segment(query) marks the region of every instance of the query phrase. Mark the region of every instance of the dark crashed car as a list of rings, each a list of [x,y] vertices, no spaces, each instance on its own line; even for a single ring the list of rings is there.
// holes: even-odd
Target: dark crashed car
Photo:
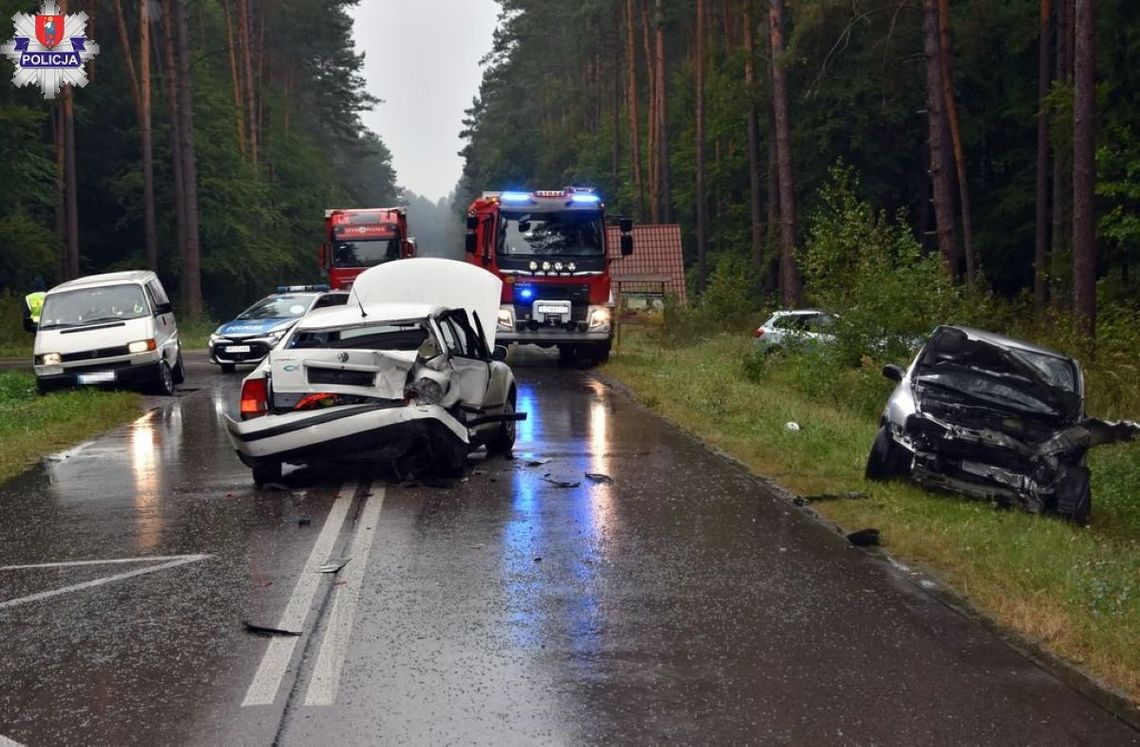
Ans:
[[[1087,452],[1090,446],[1133,438],[1139,426],[1130,422],[1111,423],[1086,417],[1084,409],[1084,382],[1079,364],[1067,356],[1014,339],[966,327],[938,326],[906,372],[896,365],[884,366],[883,375],[899,383],[887,402],[866,466],[866,478],[878,480],[909,476],[924,487],[955,492],[1038,513],[1052,512],[1078,523],[1087,523],[1091,506]]]

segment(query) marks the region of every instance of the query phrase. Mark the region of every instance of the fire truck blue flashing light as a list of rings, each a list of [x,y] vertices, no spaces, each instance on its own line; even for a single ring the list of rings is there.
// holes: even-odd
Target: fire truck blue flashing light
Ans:
[[[531,195],[528,193],[507,191],[509,192],[503,192],[500,196],[501,201],[504,202],[520,203],[532,201]]]
[[[600,202],[600,198],[597,194],[583,193],[576,193],[571,196],[571,201],[575,203],[596,204]]]

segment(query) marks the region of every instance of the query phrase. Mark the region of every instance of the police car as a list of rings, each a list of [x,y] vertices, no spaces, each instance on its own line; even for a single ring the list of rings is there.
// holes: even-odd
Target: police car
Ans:
[[[229,322],[220,326],[210,337],[208,346],[210,362],[219,365],[224,373],[233,372],[237,364],[254,364],[262,360],[289,330],[312,309],[343,305],[349,299],[346,291],[330,291],[327,285],[278,286],[276,292],[258,301]]]

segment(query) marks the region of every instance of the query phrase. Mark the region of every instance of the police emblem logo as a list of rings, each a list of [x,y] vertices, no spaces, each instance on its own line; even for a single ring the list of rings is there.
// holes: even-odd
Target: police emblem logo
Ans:
[[[55,99],[63,85],[85,87],[88,81],[85,64],[99,53],[99,46],[86,37],[87,13],[60,14],[56,0],[45,0],[38,14],[16,13],[12,18],[15,28],[15,37],[10,41],[0,46],[0,53],[11,59],[16,69],[12,80],[17,87],[39,85],[46,99]]]

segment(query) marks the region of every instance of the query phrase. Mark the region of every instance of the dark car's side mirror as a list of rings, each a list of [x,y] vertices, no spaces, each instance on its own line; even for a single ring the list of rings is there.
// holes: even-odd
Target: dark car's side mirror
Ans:
[[[156,305],[154,315],[159,316],[173,312],[173,308],[171,303],[167,302],[165,303],[160,303]]]
[[[882,375],[886,378],[896,382],[901,382],[904,375],[904,370],[899,366],[895,364],[885,364],[882,369]]]
[[[505,361],[508,356],[508,347],[501,345],[495,345],[492,355],[493,360],[498,361]]]

